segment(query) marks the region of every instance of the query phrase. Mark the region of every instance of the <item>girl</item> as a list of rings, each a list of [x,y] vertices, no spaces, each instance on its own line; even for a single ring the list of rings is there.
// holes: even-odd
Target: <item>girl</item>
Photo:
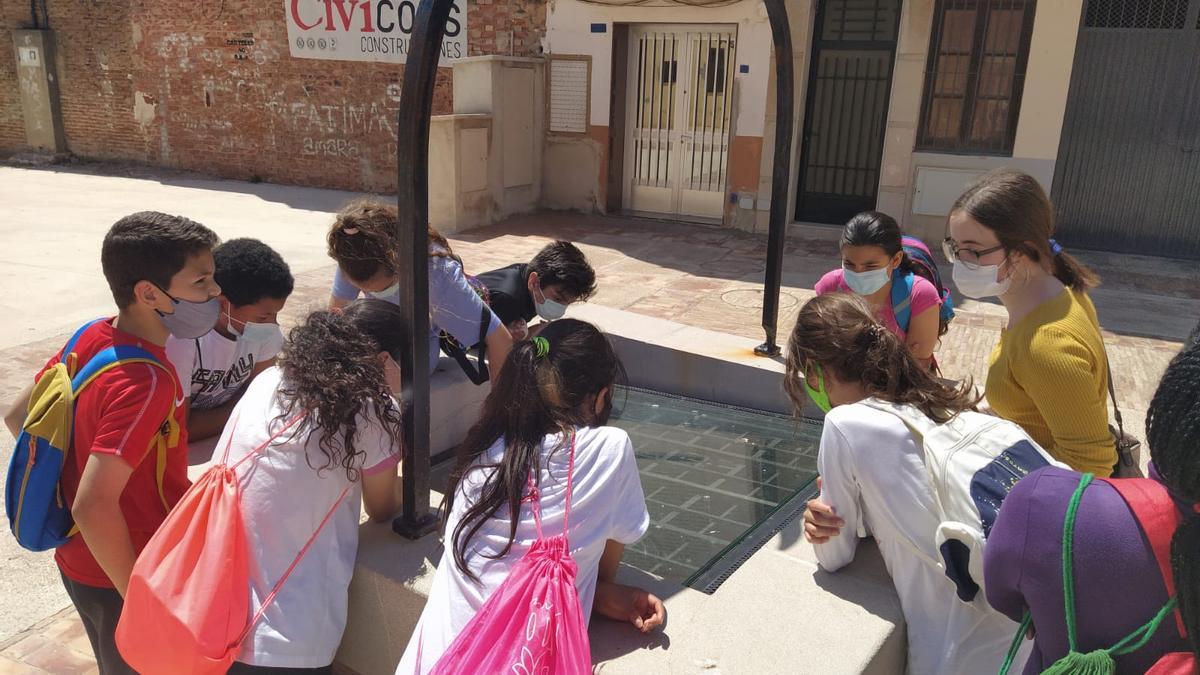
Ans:
[[[629,437],[623,430],[605,425],[611,411],[613,386],[621,367],[608,340],[593,325],[569,318],[550,322],[535,340],[517,343],[485,403],[482,416],[463,443],[446,497],[446,546],[424,610],[396,672],[400,675],[428,672],[537,538],[535,522],[526,500],[531,475],[535,478],[543,531],[548,537],[562,532],[573,436],[574,472],[571,476],[569,543],[577,567],[576,587],[585,618],[593,612],[633,624],[645,633],[661,623],[666,613],[660,600],[646,591],[613,583],[624,545],[637,541],[648,528],[649,518]]]
[[[963,295],[974,298],[998,296],[1008,312],[1008,323],[991,355],[985,390],[988,405],[998,415],[1017,423],[1056,458],[1075,469],[1109,477],[1117,461],[1115,439],[1109,430],[1107,407],[1109,371],[1096,311],[1086,292],[1098,283],[1098,276],[1065,252],[1053,239],[1053,207],[1036,179],[1016,170],[1000,170],[985,175],[957,200],[949,216],[949,236],[944,242],[945,255],[953,263],[954,282]]]
[[[1019,482],[1009,495],[991,533],[984,563],[987,598],[998,610],[1018,621],[1028,607],[1037,631],[1026,673],[1039,672],[1068,653],[1063,581],[1063,534],[1068,504],[1081,482],[1080,473],[1051,467],[1034,473]],[[1200,653],[1200,518],[1192,507],[1200,500],[1200,346],[1192,345],[1176,356],[1167,369],[1152,400],[1145,423],[1152,462],[1149,478],[1163,484],[1184,521],[1175,530],[1170,544],[1170,569],[1188,639],[1181,638],[1174,616],[1168,614],[1141,649],[1114,656],[1118,673],[1144,673],[1166,652],[1186,651]],[[1095,480],[1087,485],[1078,504],[1073,531],[1074,611],[1078,652],[1108,649],[1154,617],[1168,600],[1159,564],[1131,510],[1112,484]]]
[[[400,484],[395,467],[400,460],[401,416],[393,397],[401,390],[396,357],[403,318],[397,306],[374,299],[355,302],[340,312],[316,311],[291,333],[278,364],[255,378],[235,408],[217,447],[229,447],[229,458],[236,460],[271,442],[237,470],[242,487],[241,506],[252,555],[250,609],[254,614],[313,533],[321,530],[250,634],[231,673],[311,672],[328,674],[346,623],[348,588],[356,556],[361,504],[373,521],[389,520],[401,507]]]
[[[917,362],[900,338],[882,326],[863,300],[850,294],[838,293],[815,297],[801,308],[790,340],[784,386],[797,411],[807,393],[826,412],[818,459],[822,495],[809,506],[830,509],[855,528],[838,536],[813,536],[806,511],[806,532],[823,569],[833,573],[851,562],[862,531],[873,534],[896,587],[908,629],[908,672],[921,674],[983,672],[999,668],[1017,625],[997,612],[958,600],[956,583],[936,564],[943,556],[934,540],[940,519],[922,445],[898,416],[868,405],[880,401],[905,406],[912,415],[923,415],[938,425],[975,406],[969,383],[955,388],[936,379]],[[1027,458],[1005,452],[1009,465],[1022,471]]]
[[[328,253],[338,264],[333,283],[330,302],[331,308],[343,307],[362,293],[396,304],[400,302],[400,264],[396,258],[398,214],[395,206],[375,201],[363,200],[350,203],[340,211],[327,237]],[[462,261],[454,255],[448,241],[431,226],[428,230],[429,245],[429,304],[431,319],[429,342],[430,374],[435,370],[439,357],[439,335],[443,330],[463,345],[472,346],[479,342],[481,317],[486,313],[489,322],[486,332],[485,344],[489,360],[496,364],[503,364],[513,341],[508,331],[494,314],[487,310],[483,301],[464,275]]]
[[[919,363],[928,367],[933,364],[933,353],[938,339],[948,328],[940,321],[939,312],[942,301],[939,290],[932,281],[914,272],[918,269],[909,262],[903,249],[901,229],[892,217],[877,211],[867,211],[857,215],[846,224],[841,240],[842,267],[828,272],[819,280],[814,289],[818,295],[837,291],[852,292],[863,297],[882,323],[905,343]],[[893,280],[898,279],[897,275],[914,274],[910,298],[910,318],[906,327],[898,324],[892,301]]]

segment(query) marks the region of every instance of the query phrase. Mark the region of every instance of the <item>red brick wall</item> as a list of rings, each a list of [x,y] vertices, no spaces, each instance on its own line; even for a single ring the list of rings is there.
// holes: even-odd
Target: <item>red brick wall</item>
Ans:
[[[132,160],[202,171],[233,178],[389,192],[395,186],[395,122],[403,67],[389,64],[298,59],[289,56],[283,0],[109,0],[66,0],[49,3],[51,27],[56,31],[64,123],[70,151],[83,157]],[[473,0],[468,7],[468,43],[470,55],[497,54],[538,55],[545,24],[546,0]],[[12,143],[12,115],[6,79],[14,65],[10,38],[0,62],[0,148]],[[450,69],[440,70],[434,104],[435,115],[451,112]],[[18,25],[7,8],[15,3],[5,3],[5,29]],[[23,138],[18,102],[16,123]]]
[[[28,2],[0,1],[0,152],[12,152],[25,147],[25,129],[20,100],[16,69],[16,58],[11,29],[29,27],[31,19]]]

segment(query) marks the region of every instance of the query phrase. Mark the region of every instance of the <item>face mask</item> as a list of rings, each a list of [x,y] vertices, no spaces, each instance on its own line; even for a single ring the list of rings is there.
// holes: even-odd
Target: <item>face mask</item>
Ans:
[[[952,277],[960,293],[966,297],[976,299],[990,297],[1001,296],[1009,290],[1011,278],[1007,278],[1002,281],[998,281],[999,265],[991,265],[981,266],[976,269],[970,269],[960,262],[956,261],[953,265]]]
[[[398,279],[395,283],[381,291],[374,292],[370,291],[365,292],[367,296],[377,299],[386,300],[390,300],[394,297],[398,296],[400,285]]]
[[[284,340],[281,329],[276,323],[265,323],[243,322],[243,326],[240,330],[235,327],[233,317],[227,313],[228,330],[237,338],[259,343],[275,343],[282,344]]]
[[[888,283],[890,276],[888,267],[862,272],[856,272],[843,268],[843,277],[846,284],[855,295],[868,296],[878,291]]]
[[[818,366],[815,370],[818,388],[814,389],[809,384],[808,378],[805,378],[804,385],[809,396],[817,407],[824,413],[829,413],[833,406],[830,401],[828,394],[824,388],[823,374]]]
[[[546,321],[553,321],[562,318],[566,312],[567,306],[561,303],[555,301],[545,296],[544,292],[540,292],[542,300],[538,302],[535,296],[535,307],[537,315],[542,319]]]
[[[174,305],[174,311],[171,315],[155,310],[159,314],[160,319],[171,335],[181,339],[193,339],[203,336],[213,329],[221,312],[221,307],[218,298],[214,297],[202,302],[194,302],[175,298],[164,290],[164,294],[171,299]]]

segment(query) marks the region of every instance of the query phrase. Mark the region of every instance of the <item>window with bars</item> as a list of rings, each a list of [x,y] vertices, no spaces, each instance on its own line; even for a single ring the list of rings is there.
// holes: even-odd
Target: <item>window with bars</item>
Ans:
[[[1184,29],[1190,0],[1089,0],[1085,13],[1084,26],[1090,28],[1139,29]]]
[[[1036,0],[939,0],[935,10],[934,28],[926,71],[917,150],[997,155],[1011,155],[1024,81]]]

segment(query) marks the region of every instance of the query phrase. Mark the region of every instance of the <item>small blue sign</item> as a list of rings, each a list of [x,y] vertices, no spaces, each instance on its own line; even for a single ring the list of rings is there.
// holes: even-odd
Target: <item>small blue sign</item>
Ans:
[[[748,64],[742,64],[740,65],[739,66],[739,72],[744,74],[750,72],[750,68]]]
[[[590,33],[607,33],[607,24],[603,23],[592,23],[590,27]]]

